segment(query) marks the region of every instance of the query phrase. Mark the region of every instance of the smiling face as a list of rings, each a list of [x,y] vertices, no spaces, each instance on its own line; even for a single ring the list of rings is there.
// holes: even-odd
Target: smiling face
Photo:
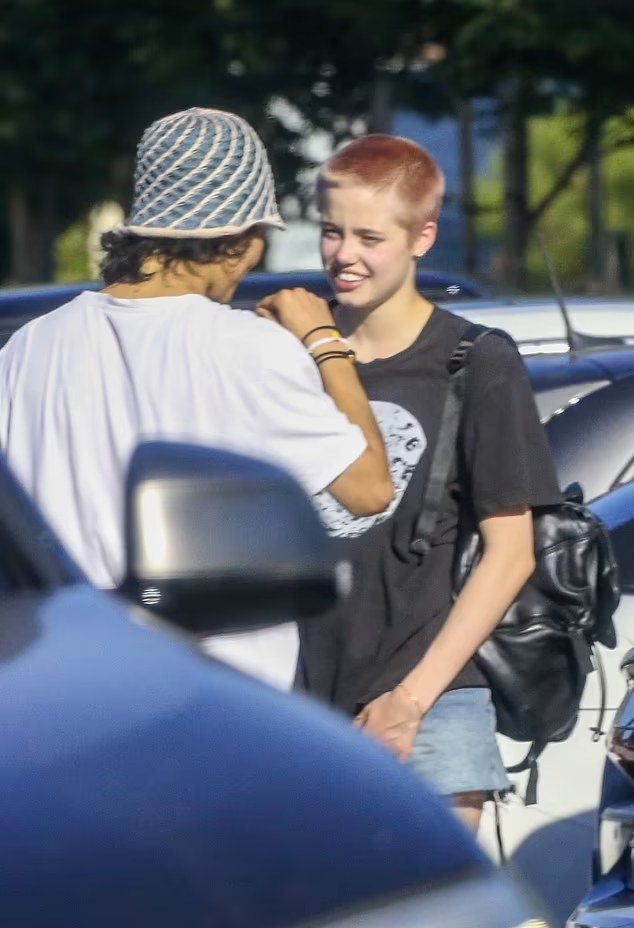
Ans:
[[[414,290],[416,258],[430,248],[435,234],[435,223],[427,223],[424,232],[417,234],[408,228],[402,199],[394,187],[376,189],[352,179],[331,180],[320,189],[321,231],[321,258],[339,301],[342,305],[369,311]]]

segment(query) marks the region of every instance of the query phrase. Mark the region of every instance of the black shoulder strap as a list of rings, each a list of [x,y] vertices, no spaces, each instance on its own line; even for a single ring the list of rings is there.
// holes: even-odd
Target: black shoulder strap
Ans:
[[[457,437],[463,405],[466,366],[471,351],[478,340],[495,330],[473,323],[462,335],[450,358],[447,366],[450,378],[426,489],[410,546],[412,552],[422,556],[427,554],[431,545],[431,538],[438,517],[451,467],[456,451]]]

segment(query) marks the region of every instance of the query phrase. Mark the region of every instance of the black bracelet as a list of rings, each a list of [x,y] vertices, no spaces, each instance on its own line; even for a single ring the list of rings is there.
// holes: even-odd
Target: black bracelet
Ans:
[[[302,343],[304,343],[308,337],[316,332],[320,331],[325,330],[333,331],[338,333],[337,325],[333,323],[332,325],[324,325],[318,326],[312,329],[304,335],[301,339]]]
[[[347,352],[327,352],[318,356],[314,359],[317,366],[326,361],[332,359],[337,359],[337,358],[350,360],[354,361],[356,357],[354,351],[349,351]]]

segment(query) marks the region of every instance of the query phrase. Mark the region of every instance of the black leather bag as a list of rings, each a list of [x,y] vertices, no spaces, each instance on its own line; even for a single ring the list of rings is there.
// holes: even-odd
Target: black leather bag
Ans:
[[[582,504],[580,487],[573,484],[560,505],[533,511],[536,569],[492,635],[481,647],[475,659],[488,679],[497,715],[497,731],[515,740],[532,743],[525,760],[509,770],[531,769],[533,776],[527,792],[527,802],[535,799],[537,758],[548,742],[566,739],[574,727],[587,675],[593,670],[592,649],[595,642],[614,648],[616,640],[612,617],[620,598],[617,569],[607,532],[598,518]],[[473,344],[494,330],[475,325],[468,329],[449,360],[450,382],[424,500],[411,547],[423,557],[428,550],[454,458],[462,408],[466,366]],[[477,531],[465,524],[458,541],[454,565],[454,591],[457,596],[480,556],[481,540]]]
[[[574,726],[587,674],[593,670],[592,646],[596,641],[611,649],[616,643],[612,615],[619,601],[615,562],[604,527],[591,512],[573,497],[552,509],[536,510],[533,514],[536,569],[490,638],[479,650],[476,660],[490,684],[496,709],[498,731],[515,740],[525,742],[543,742],[565,740]],[[479,558],[481,537],[473,531],[457,546],[454,576],[454,591],[459,592]]]

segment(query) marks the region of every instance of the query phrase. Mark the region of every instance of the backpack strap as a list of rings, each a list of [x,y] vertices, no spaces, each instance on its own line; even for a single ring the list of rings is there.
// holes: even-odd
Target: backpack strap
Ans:
[[[605,668],[601,655],[595,643],[591,645],[592,653],[593,667],[597,670],[599,683],[600,695],[600,703],[596,725],[591,727],[592,737],[593,742],[599,741],[602,736],[606,734],[603,728],[603,724],[605,720],[607,696],[607,682]]]
[[[467,360],[476,342],[494,330],[472,323],[462,335],[449,360],[447,367],[450,376],[449,387],[446,395],[435,448],[430,467],[429,476],[421,508],[410,545],[410,551],[424,557],[431,547],[431,538],[441,507],[450,471],[456,452],[457,439],[464,398],[464,390]]]
[[[506,773],[519,773],[528,770],[529,772],[524,801],[524,805],[535,805],[537,800],[538,770],[538,760],[547,745],[547,741],[543,740],[536,740],[531,744],[528,752],[520,762],[506,768]]]

